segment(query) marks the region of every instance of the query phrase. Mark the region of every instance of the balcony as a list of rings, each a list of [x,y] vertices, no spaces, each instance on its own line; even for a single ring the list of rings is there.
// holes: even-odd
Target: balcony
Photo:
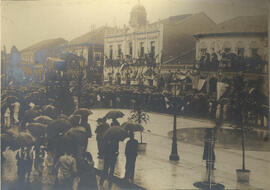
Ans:
[[[202,56],[201,59],[196,64],[200,71],[216,71],[220,70],[224,72],[235,72],[256,73],[267,73],[268,68],[268,62],[264,61],[258,56],[244,58],[239,56],[235,56],[233,57],[224,57],[220,60],[215,59],[210,61],[210,59],[204,59]]]

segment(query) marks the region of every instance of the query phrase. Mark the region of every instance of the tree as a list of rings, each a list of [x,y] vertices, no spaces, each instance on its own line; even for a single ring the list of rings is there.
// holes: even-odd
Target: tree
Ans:
[[[257,112],[260,105],[258,101],[256,96],[253,95],[255,94],[250,93],[250,91],[248,87],[248,83],[244,80],[242,76],[236,76],[233,80],[232,84],[228,89],[227,97],[228,99],[228,104],[230,105],[232,114],[234,116],[230,119],[232,119],[232,123],[236,129],[240,130],[241,137],[242,151],[242,171],[246,171],[245,160],[245,141],[247,132],[251,130],[254,125],[249,125],[249,115],[253,114]]]
[[[144,113],[143,105],[144,105],[141,97],[139,96],[137,96],[137,100],[133,100],[133,110],[131,112],[131,117],[128,119],[140,124],[144,123],[146,124],[149,120],[149,116],[145,111]],[[141,143],[143,143],[142,140],[142,131],[140,131],[140,135]]]

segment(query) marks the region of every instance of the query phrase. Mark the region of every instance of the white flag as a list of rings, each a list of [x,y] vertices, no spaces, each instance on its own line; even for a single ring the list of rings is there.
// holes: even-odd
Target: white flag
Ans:
[[[199,79],[198,86],[197,90],[198,88],[199,92],[203,87],[205,83],[205,79]]]
[[[217,100],[219,100],[221,96],[225,93],[226,89],[229,85],[226,83],[221,82],[217,82]]]

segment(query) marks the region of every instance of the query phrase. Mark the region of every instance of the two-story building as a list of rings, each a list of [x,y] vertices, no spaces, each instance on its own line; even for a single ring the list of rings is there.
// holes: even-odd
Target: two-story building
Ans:
[[[114,83],[121,84],[133,83],[137,84],[142,78],[146,85],[156,85],[157,83],[158,74],[162,72],[162,66],[164,62],[186,52],[188,52],[195,48],[195,41],[192,35],[198,32],[215,26],[215,23],[203,13],[180,15],[175,16],[152,23],[148,23],[146,9],[140,3],[132,8],[130,15],[129,26],[125,26],[122,28],[115,28],[106,32],[104,43],[104,53],[105,57],[104,64],[104,77],[105,81],[109,81]]]
[[[21,55],[22,63],[23,70],[25,71],[26,75],[30,76],[36,80],[43,80],[44,78],[44,71],[43,67],[46,62],[48,57],[55,57],[59,55],[59,54],[66,45],[67,41],[62,38],[59,38],[55,39],[51,39],[42,41],[31,46],[20,51]]]

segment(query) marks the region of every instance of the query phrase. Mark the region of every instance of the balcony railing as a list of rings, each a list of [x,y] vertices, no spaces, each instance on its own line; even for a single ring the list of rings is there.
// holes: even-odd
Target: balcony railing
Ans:
[[[225,72],[237,72],[256,73],[267,73],[267,67],[268,65],[266,61],[264,61],[259,57],[253,57],[243,58],[239,56],[237,56],[232,59],[228,58],[222,58],[220,61],[216,60],[211,60],[213,61],[208,60],[204,60],[202,59],[196,63],[199,68],[199,70],[204,71],[216,71],[221,70]]]

